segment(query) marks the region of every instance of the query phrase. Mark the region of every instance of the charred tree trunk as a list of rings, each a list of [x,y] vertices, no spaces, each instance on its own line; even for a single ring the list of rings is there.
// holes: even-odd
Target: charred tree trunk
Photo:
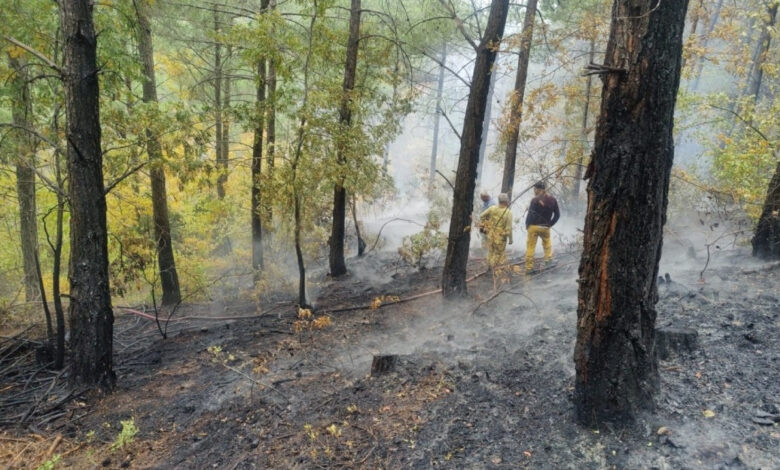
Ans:
[[[583,175],[583,160],[585,151],[588,147],[587,141],[588,133],[588,125],[590,102],[593,75],[587,75],[585,94],[585,99],[580,137],[581,137],[582,147],[575,170],[574,187],[572,191],[572,201],[580,201],[580,192],[581,182]],[[589,50],[589,64],[594,62],[595,55],[595,41],[591,38]]]
[[[766,259],[780,259],[780,162],[778,162],[773,176],[768,187],[767,194],[763,209],[756,228],[754,236],[751,241],[753,248],[753,256]]]
[[[361,257],[363,256],[365,252],[366,244],[361,234],[360,228],[356,211],[357,211],[357,202],[354,193],[352,195],[352,209],[353,221],[355,228],[357,240],[358,248],[358,256]]]
[[[467,293],[466,278],[466,269],[469,253],[471,218],[472,214],[481,135],[491,74],[499,43],[502,39],[508,11],[509,0],[493,0],[484,34],[478,47],[461,137],[461,143],[453,196],[453,207],[451,216],[445,265],[443,270],[442,285],[443,294],[447,297],[462,296]]]
[[[252,262],[255,283],[260,279],[260,271],[263,267],[262,222],[262,210],[261,171],[263,152],[263,141],[266,86],[266,59],[258,60],[257,69],[256,119],[252,152],[251,179],[252,177],[251,198],[252,255]],[[263,3],[263,8],[267,8],[267,1]]]
[[[486,157],[486,152],[492,109],[492,103],[496,80],[498,75],[497,73],[491,73],[491,76],[487,100],[485,115],[483,123],[482,133],[479,150],[479,158],[477,174],[477,186],[480,187],[482,186],[483,171]],[[496,63],[498,60],[498,56],[497,54],[495,61]]]
[[[116,385],[112,359],[113,319],[109,286],[105,191],[102,169],[101,134],[99,115],[99,90],[96,51],[97,44],[92,15],[93,2],[89,0],[60,1],[60,19],[64,42],[64,64],[63,68],[67,123],[66,135],[69,182],[69,198],[71,207],[70,230],[70,244],[71,256],[69,269],[72,364],[71,380],[75,383],[97,385],[108,392]]]
[[[638,410],[651,407],[658,384],[657,360],[654,347],[657,292],[656,282],[668,199],[667,195],[673,159],[673,115],[680,77],[682,40],[687,0],[660,3],[655,0],[614,0],[611,31],[606,53],[602,103],[593,156],[588,169],[588,205],[584,234],[584,248],[579,269],[578,327],[574,358],[576,368],[575,403],[578,419],[585,424],[606,420],[632,420]]]
[[[162,304],[166,306],[175,305],[181,301],[180,286],[174,258],[167,201],[166,181],[162,148],[157,136],[148,127],[145,132],[147,140],[146,144],[150,165],[150,170],[154,231],[157,252],[158,266],[162,290]],[[148,0],[134,0],[138,24],[138,48],[144,74],[143,87],[143,101],[156,106],[158,102],[151,30],[148,12]]]
[[[434,185],[437,165],[438,142],[439,140],[440,122],[442,111],[442,100],[444,81],[444,74],[447,55],[447,48],[445,42],[442,47],[437,85],[436,106],[434,117],[434,121],[433,138],[431,150],[429,176],[429,193],[432,193]]]
[[[533,30],[536,11],[537,0],[531,0],[527,2],[518,61],[518,66],[514,91],[509,101],[510,111],[507,142],[502,183],[502,192],[507,194],[511,199],[511,195],[514,181],[518,140],[519,136],[519,129],[522,118],[522,110],[533,35]]]
[[[19,205],[20,227],[20,233],[24,278],[25,297],[28,302],[41,299],[40,282],[36,267],[38,252],[37,219],[35,187],[35,144],[28,131],[32,126],[30,122],[32,118],[32,103],[27,71],[24,64],[17,58],[10,58],[10,67],[13,72],[12,120],[17,129],[14,133],[14,140],[16,152],[16,179],[17,197]]]
[[[339,134],[337,138],[337,162],[341,172],[345,170],[347,157],[346,153],[349,145],[346,141],[352,121],[352,96],[355,85],[357,58],[359,45],[361,5],[361,0],[351,0],[349,35],[347,47],[346,60],[342,90],[342,96],[339,114],[340,118]],[[344,178],[343,173],[334,186],[334,197],[329,259],[331,276],[336,277],[344,275],[347,271],[344,256],[345,223],[346,213],[346,190],[344,186]]]

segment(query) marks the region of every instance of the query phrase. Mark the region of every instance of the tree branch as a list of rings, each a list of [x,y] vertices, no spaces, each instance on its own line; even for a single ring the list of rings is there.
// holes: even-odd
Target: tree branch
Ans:
[[[47,57],[42,53],[14,38],[10,36],[3,35],[2,38],[6,41],[11,43],[18,47],[23,49],[36,57],[45,63],[45,64],[59,73],[61,78],[62,73],[62,69],[53,61]]]

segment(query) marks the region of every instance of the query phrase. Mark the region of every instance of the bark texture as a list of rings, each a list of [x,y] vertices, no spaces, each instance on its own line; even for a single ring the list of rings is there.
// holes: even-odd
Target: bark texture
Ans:
[[[522,118],[522,112],[533,34],[534,23],[536,12],[537,0],[528,0],[526,7],[523,30],[521,40],[515,86],[513,93],[509,101],[510,111],[509,121],[507,127],[507,144],[502,182],[502,192],[510,196],[510,201],[514,181],[518,140],[519,136],[519,129]]]
[[[466,277],[466,268],[469,254],[471,219],[479,156],[479,148],[493,64],[503,35],[509,6],[509,0],[493,0],[484,34],[478,47],[461,137],[461,143],[457,170],[454,187],[453,207],[451,216],[446,258],[442,279],[443,296],[450,297],[461,296],[467,294]]]
[[[492,73],[488,92],[486,108],[479,151],[479,157],[477,177],[477,187],[482,187],[483,170],[485,162],[488,137],[492,112],[492,104],[495,87],[495,83],[498,76],[498,73]],[[498,61],[498,56],[497,54],[494,64]]]
[[[175,305],[181,301],[180,286],[174,258],[167,200],[166,178],[164,169],[162,148],[158,138],[148,127],[145,132],[151,184],[152,204],[158,267],[162,290],[162,304],[166,306]],[[134,0],[138,24],[138,48],[144,74],[143,87],[143,102],[157,105],[158,101],[153,50],[153,44],[149,19],[148,0]]]
[[[339,136],[337,138],[337,161],[340,168],[344,169],[347,162],[346,149],[348,145],[344,139],[348,139],[348,131],[352,121],[352,103],[355,84],[360,28],[361,0],[351,0],[349,32],[342,92],[342,98],[339,112],[340,120]],[[346,213],[346,190],[344,186],[344,178],[343,174],[334,186],[334,198],[332,218],[332,228],[330,240],[330,251],[329,256],[330,274],[335,277],[344,275],[347,271],[344,256],[345,225]]]
[[[32,117],[32,103],[26,65],[19,58],[11,58],[8,62],[13,73],[12,84],[13,91],[12,100],[12,121],[17,128],[13,134],[13,141],[15,145],[16,175],[16,185],[19,208],[20,226],[20,238],[23,264],[25,297],[28,302],[41,299],[40,282],[36,267],[36,259],[38,252],[37,217],[35,187],[35,143],[26,129],[32,128],[30,121]]]
[[[252,179],[251,198],[252,257],[252,262],[255,282],[259,280],[260,271],[263,267],[263,251],[262,238],[263,234],[262,221],[262,201],[261,176],[263,152],[263,136],[265,120],[264,109],[266,94],[266,59],[260,59],[257,65],[256,117],[252,154],[251,175]],[[267,1],[263,3],[263,8],[267,8]]]
[[[576,371],[575,404],[578,419],[585,424],[606,420],[631,421],[639,410],[651,407],[658,382],[655,335],[658,263],[661,255],[663,227],[666,221],[667,195],[673,159],[673,116],[680,75],[683,30],[687,1],[614,0],[612,25],[604,66],[625,71],[604,74],[601,108],[592,160],[588,168],[588,205],[584,234],[584,248],[580,265],[577,336],[574,357]]]
[[[60,20],[63,39],[64,63],[63,68],[67,123],[66,129],[69,182],[70,216],[70,244],[71,256],[69,269],[72,364],[71,380],[78,384],[97,385],[106,390],[114,389],[115,381],[112,358],[113,317],[109,287],[106,215],[106,204],[102,168],[101,133],[99,118],[99,91],[96,52],[97,44],[92,15],[93,2],[89,0],[60,1]]]
[[[753,252],[753,256],[766,259],[780,259],[780,162],[778,162],[773,176],[768,187],[766,199],[752,240]]]

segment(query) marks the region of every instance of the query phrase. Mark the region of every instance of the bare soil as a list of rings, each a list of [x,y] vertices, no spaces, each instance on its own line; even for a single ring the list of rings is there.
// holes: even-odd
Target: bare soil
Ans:
[[[111,396],[69,391],[56,380],[36,411],[23,418],[30,405],[13,405],[29,375],[4,377],[0,385],[1,422],[0,467],[33,468],[54,454],[64,455],[57,468],[262,469],[266,468],[501,469],[529,468],[780,469],[780,429],[774,417],[780,413],[780,270],[777,265],[758,264],[736,249],[710,264],[701,283],[698,269],[686,268],[681,263],[662,262],[672,281],[659,286],[658,327],[691,327],[699,334],[694,352],[675,354],[660,363],[661,381],[656,410],[633,423],[618,423],[597,429],[579,427],[573,420],[573,347],[576,323],[576,256],[561,255],[556,268],[528,279],[514,276],[501,294],[493,298],[493,281],[485,275],[470,283],[470,298],[448,302],[436,294],[396,304],[338,312],[339,307],[367,306],[378,296],[408,297],[437,289],[439,269],[387,271],[390,260],[381,256],[350,262],[353,275],[341,280],[322,279],[314,316],[329,315],[331,326],[294,332],[297,313],[291,304],[267,304],[259,317],[253,304],[186,305],[175,317],[191,319],[171,323],[168,340],[160,338],[153,321],[117,310],[116,333],[118,388]],[[373,377],[368,373],[374,354],[399,354],[394,372]],[[139,431],[125,446],[116,444],[122,422],[132,418]],[[204,320],[200,317],[252,316],[256,318],[233,320]],[[482,270],[477,260],[471,274]]]

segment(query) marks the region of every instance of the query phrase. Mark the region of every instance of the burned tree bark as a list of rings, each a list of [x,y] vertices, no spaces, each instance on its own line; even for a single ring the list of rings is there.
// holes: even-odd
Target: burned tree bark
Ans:
[[[342,96],[339,114],[339,136],[337,136],[337,162],[342,173],[344,171],[347,157],[346,152],[348,145],[345,141],[352,119],[352,96],[355,85],[357,58],[359,43],[361,4],[361,0],[351,0],[349,35],[347,47],[346,60],[342,90]],[[330,240],[330,251],[329,256],[330,274],[335,277],[344,275],[347,271],[344,256],[345,223],[346,213],[346,190],[344,186],[344,178],[343,173],[334,186],[334,199],[332,217],[332,228]]]
[[[159,139],[148,127],[145,132],[147,140],[146,145],[150,163],[149,167],[151,183],[152,203],[154,227],[159,272],[163,294],[162,299],[162,304],[168,306],[178,304],[181,300],[180,286],[176,268],[172,242],[167,200],[166,180],[163,162],[162,148]],[[138,48],[144,74],[143,85],[143,101],[156,106],[158,102],[154,64],[153,45],[148,13],[148,0],[134,0],[134,4],[138,23]]]
[[[484,34],[478,47],[461,137],[461,143],[453,197],[453,204],[445,263],[442,279],[442,288],[444,296],[449,297],[465,295],[467,291],[466,280],[466,269],[469,252],[471,219],[482,129],[492,68],[503,33],[507,17],[509,0],[493,0]]]
[[[13,89],[12,102],[12,120],[17,129],[14,133],[14,141],[16,152],[16,184],[19,207],[21,248],[23,265],[25,297],[28,302],[40,299],[41,293],[39,286],[40,282],[36,267],[36,261],[38,254],[38,241],[35,184],[35,145],[27,129],[32,127],[29,122],[32,117],[32,103],[28,78],[25,66],[19,58],[9,58],[9,64],[13,74],[12,85]]]
[[[588,204],[584,234],[584,250],[580,261],[577,340],[574,353],[576,371],[575,403],[578,420],[586,425],[602,420],[631,420],[639,410],[649,408],[658,385],[657,361],[654,347],[657,292],[656,282],[662,243],[662,231],[666,220],[667,196],[673,158],[673,116],[681,66],[682,37],[687,1],[661,2],[654,0],[614,0],[611,31],[605,57],[601,111],[597,128],[593,156],[588,168]]]
[[[261,172],[263,148],[264,113],[266,87],[266,60],[262,59],[257,63],[256,121],[254,133],[254,140],[252,150],[251,179],[252,177],[251,198],[252,255],[252,262],[255,282],[259,280],[259,273],[263,266],[263,253],[262,238],[263,234],[261,213],[262,209]]]
[[[70,217],[70,244],[71,256],[69,269],[72,364],[71,380],[75,383],[97,385],[107,391],[113,389],[115,382],[112,359],[113,317],[109,287],[106,212],[106,204],[102,168],[101,135],[99,116],[99,90],[96,51],[97,42],[93,22],[92,10],[93,2],[89,0],[73,0],[60,3],[60,21],[64,44],[64,64],[63,68],[67,123],[66,130],[69,183]]]
[[[778,162],[775,171],[768,188],[767,193],[762,212],[757,225],[754,236],[751,241],[753,249],[753,256],[766,259],[780,259],[780,162]]]
[[[532,42],[537,0],[528,0],[526,8],[518,61],[518,66],[514,91],[509,101],[510,113],[508,127],[507,146],[506,150],[502,183],[502,191],[511,197],[515,173],[517,149],[519,134],[519,129],[522,118],[522,111]]]

